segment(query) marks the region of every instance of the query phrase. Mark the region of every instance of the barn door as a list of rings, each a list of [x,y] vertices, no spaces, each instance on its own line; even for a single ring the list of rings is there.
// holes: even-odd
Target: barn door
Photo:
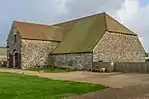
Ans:
[[[15,53],[13,57],[13,68],[15,68],[19,69],[20,67],[20,55],[17,53]]]

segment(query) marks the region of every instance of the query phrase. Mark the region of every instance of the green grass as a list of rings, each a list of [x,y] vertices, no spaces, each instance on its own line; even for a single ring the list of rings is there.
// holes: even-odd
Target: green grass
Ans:
[[[6,55],[6,48],[2,47],[0,47],[0,55]]]
[[[65,81],[53,80],[46,78],[42,78],[34,76],[30,76],[10,73],[0,73],[0,99],[61,99],[61,98],[73,96],[82,94],[90,92],[93,92],[107,88],[107,87],[100,85],[90,84],[84,83],[80,83]]]
[[[71,72],[72,70],[63,69],[55,68],[31,68],[26,70],[35,71],[42,72],[40,71],[47,73],[58,73],[67,72]]]

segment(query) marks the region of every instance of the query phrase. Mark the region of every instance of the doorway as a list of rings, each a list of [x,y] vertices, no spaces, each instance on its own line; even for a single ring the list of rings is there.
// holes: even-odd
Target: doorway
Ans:
[[[14,51],[13,58],[13,68],[20,69],[20,54],[16,51]]]

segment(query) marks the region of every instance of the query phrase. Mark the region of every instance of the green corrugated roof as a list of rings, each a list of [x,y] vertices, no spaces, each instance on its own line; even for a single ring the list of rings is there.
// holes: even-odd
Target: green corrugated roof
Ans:
[[[95,47],[100,40],[106,32],[107,31],[120,32],[130,34],[135,34],[128,29],[119,23],[111,17],[105,13],[100,13],[102,14],[98,14],[82,18],[75,20],[74,20],[67,22],[54,25],[55,26],[59,26],[63,28],[63,32],[65,35],[63,39],[56,49],[51,53],[53,54],[72,53],[85,52],[92,52]]]

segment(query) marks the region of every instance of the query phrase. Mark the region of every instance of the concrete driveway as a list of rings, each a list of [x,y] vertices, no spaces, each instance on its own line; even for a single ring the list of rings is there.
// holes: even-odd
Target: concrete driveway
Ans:
[[[0,72],[8,72],[17,73],[21,74],[32,75],[48,78],[59,80],[67,80],[79,82],[85,82],[89,83],[100,84],[112,87],[113,88],[121,88],[125,86],[131,86],[136,85],[149,84],[149,74],[137,74],[131,73],[133,74],[127,73],[97,73],[91,72],[79,71],[75,72],[59,73],[43,73],[31,71],[16,69],[2,69],[1,67]]]

